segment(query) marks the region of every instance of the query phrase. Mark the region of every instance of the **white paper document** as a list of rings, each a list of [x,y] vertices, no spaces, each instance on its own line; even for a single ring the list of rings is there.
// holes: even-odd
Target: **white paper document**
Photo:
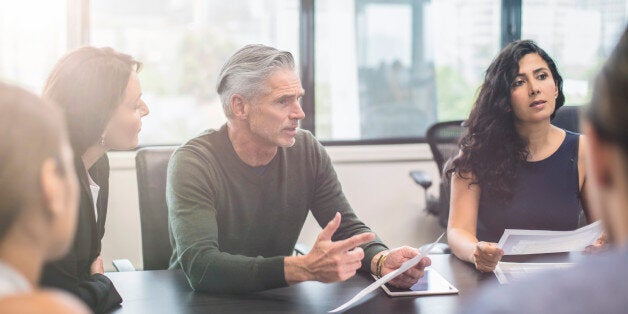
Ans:
[[[600,220],[593,223],[573,231],[556,231],[534,230],[506,229],[499,241],[498,246],[504,251],[504,255],[538,254],[551,253],[580,251],[597,240],[602,232],[602,226]]]
[[[496,276],[500,284],[505,284],[514,282],[526,278],[535,273],[546,270],[566,268],[573,266],[575,263],[521,263],[499,262],[493,272]]]
[[[334,313],[342,311],[348,308],[362,298],[371,292],[393,279],[397,276],[419,263],[422,258],[428,255],[435,245],[437,243],[441,240],[445,233],[444,233],[439,236],[437,240],[430,245],[425,252],[420,252],[420,254],[409,260],[405,262],[397,269],[385,275],[373,283],[362,290],[351,299],[344,304],[339,307],[335,309],[330,311],[330,313]]]

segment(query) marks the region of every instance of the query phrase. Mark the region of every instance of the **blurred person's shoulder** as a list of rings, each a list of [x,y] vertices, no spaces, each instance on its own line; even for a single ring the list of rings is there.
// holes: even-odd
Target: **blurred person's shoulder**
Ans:
[[[628,291],[628,269],[624,268],[628,261],[628,250],[624,249],[620,251],[609,252],[595,256],[589,256],[579,263],[570,268],[539,273],[515,283],[502,285],[494,284],[484,288],[477,294],[469,298],[460,308],[462,313],[571,313],[624,313],[628,305],[628,301],[625,297],[625,291]]]

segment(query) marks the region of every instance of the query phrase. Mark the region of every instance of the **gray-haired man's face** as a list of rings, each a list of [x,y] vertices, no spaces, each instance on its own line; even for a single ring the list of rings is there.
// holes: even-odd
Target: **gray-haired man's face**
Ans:
[[[303,119],[305,115],[301,107],[300,101],[304,93],[299,77],[293,70],[280,70],[268,76],[266,83],[269,88],[269,92],[253,100],[249,105],[248,121],[251,132],[254,136],[258,144],[270,146],[289,147],[294,145],[299,121]]]

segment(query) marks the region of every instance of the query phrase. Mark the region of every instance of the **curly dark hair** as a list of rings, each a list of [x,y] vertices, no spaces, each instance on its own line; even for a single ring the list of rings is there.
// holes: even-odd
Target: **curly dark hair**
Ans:
[[[518,134],[515,125],[511,101],[511,87],[519,71],[519,61],[527,54],[536,53],[546,62],[551,72],[558,90],[555,110],[550,117],[553,119],[557,110],[564,104],[565,99],[562,86],[563,81],[558,71],[555,63],[544,50],[531,40],[520,40],[508,44],[492,62],[487,70],[477,98],[468,118],[465,123],[469,127],[459,143],[462,154],[455,158],[447,172],[448,178],[454,173],[463,178],[470,173],[474,175],[471,184],[478,184],[484,193],[488,193],[498,201],[506,202],[510,201],[513,195],[512,184],[516,179],[517,171],[526,160],[529,153],[527,148],[528,142]]]

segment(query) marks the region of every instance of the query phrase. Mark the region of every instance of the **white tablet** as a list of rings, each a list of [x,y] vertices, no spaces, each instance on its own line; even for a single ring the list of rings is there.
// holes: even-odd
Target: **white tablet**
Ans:
[[[425,275],[413,286],[409,289],[400,289],[387,284],[381,286],[384,291],[391,297],[402,296],[438,295],[449,294],[458,294],[458,289],[451,284],[434,269],[428,266],[425,270]]]

